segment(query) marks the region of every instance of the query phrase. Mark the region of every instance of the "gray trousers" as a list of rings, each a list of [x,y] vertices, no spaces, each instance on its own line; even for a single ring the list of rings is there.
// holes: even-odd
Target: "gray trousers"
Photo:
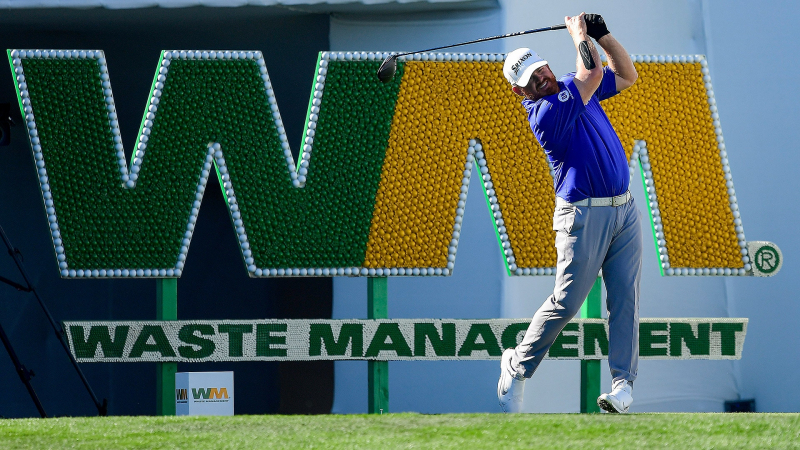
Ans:
[[[597,207],[568,205],[555,207],[553,228],[557,233],[555,244],[558,257],[554,292],[536,312],[529,327],[512,360],[512,366],[527,379],[531,377],[562,329],[579,311],[601,269],[607,292],[607,306],[609,322],[609,364],[613,381],[624,379],[633,382],[637,375],[639,347],[639,301],[642,258],[642,235],[640,214],[632,199],[625,204],[617,207],[607,206]]]

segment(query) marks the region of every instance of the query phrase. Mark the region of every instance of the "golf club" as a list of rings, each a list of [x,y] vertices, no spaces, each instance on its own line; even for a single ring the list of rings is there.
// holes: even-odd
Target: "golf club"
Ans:
[[[518,36],[546,31],[563,29],[567,28],[565,24],[561,24],[553,26],[523,31],[490,37],[483,38],[465,42],[438,47],[417,51],[393,54],[386,58],[378,69],[377,74],[379,80],[385,83],[393,79],[397,69],[396,57],[419,53],[421,53],[464,45],[483,42],[493,40]]]

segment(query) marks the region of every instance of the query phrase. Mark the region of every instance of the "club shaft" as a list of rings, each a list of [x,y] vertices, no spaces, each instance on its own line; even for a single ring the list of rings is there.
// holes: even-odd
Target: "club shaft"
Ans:
[[[460,43],[437,47],[417,51],[394,54],[395,57],[408,55],[417,53],[421,53],[454,47],[500,39],[547,31],[556,30],[567,28],[565,24],[560,24],[553,26],[517,32],[489,37],[482,38],[470,41]]]

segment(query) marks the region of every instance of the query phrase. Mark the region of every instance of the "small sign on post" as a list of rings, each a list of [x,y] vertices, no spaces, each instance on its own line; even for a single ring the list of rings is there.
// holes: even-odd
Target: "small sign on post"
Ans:
[[[175,374],[175,391],[176,415],[209,415],[230,416],[234,415],[234,390],[233,371],[226,372],[184,372]]]

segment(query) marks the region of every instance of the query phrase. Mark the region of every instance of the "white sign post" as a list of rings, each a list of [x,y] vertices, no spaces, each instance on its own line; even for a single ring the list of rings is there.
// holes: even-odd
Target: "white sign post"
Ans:
[[[230,416],[234,415],[234,388],[233,371],[227,372],[188,372],[175,374],[176,397],[176,415],[211,415]]]

